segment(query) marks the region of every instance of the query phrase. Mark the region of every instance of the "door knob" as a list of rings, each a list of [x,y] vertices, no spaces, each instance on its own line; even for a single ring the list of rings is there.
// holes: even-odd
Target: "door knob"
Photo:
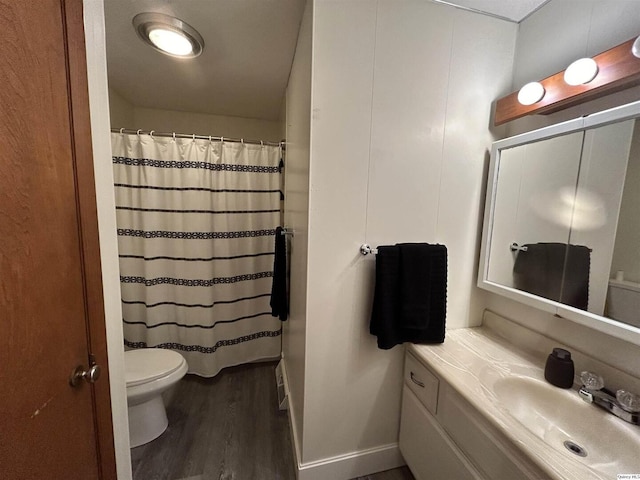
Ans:
[[[86,371],[83,366],[77,366],[72,372],[69,379],[69,382],[72,387],[76,387],[79,386],[83,379],[88,383],[94,383],[100,378],[101,369],[99,365],[94,364]]]

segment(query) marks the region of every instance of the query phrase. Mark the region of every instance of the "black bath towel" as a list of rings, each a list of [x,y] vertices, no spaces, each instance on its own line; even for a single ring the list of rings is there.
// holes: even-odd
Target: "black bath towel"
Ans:
[[[282,234],[283,228],[277,226],[275,237],[275,251],[270,305],[272,310],[272,316],[277,317],[283,321],[287,320],[288,312],[288,300],[286,280],[286,272],[287,268],[286,259],[286,236]]]
[[[372,314],[370,325],[370,332],[378,337],[378,348],[389,349],[396,345],[404,342],[421,343],[443,343],[445,335],[447,267],[447,251],[445,246],[422,243],[413,244],[409,243],[392,246],[379,246],[376,258],[376,281]]]
[[[513,272],[514,286],[518,289],[578,308],[586,310],[588,306],[590,255],[591,251],[588,247],[563,243],[537,243],[524,245],[528,250],[518,252],[514,265]]]

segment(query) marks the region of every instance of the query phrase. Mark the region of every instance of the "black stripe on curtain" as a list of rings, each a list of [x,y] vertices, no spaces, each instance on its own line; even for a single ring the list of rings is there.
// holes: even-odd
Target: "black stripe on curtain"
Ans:
[[[206,214],[244,214],[267,213],[273,213],[280,212],[280,209],[256,210],[191,210],[169,209],[160,209],[144,208],[124,206],[116,206],[116,210],[136,211],[143,212],[166,213],[183,213]]]
[[[265,252],[261,253],[249,254],[230,256],[218,256],[203,258],[176,257],[166,256],[162,256],[146,257],[142,255],[119,255],[119,258],[136,259],[147,261],[161,260],[182,261],[199,262],[219,260],[227,260],[245,258],[274,255],[274,252]]]
[[[234,283],[272,277],[274,271],[267,271],[251,274],[246,274],[227,277],[215,277],[211,279],[190,279],[166,277],[160,277],[149,279],[139,276],[120,276],[120,283],[133,283],[144,284],[145,286],[168,285],[194,287],[209,287],[214,285]]]
[[[122,304],[135,305],[143,305],[147,308],[153,308],[166,305],[183,307],[188,308],[212,308],[217,305],[237,303],[242,301],[251,300],[264,297],[270,297],[271,293],[267,293],[258,295],[240,298],[232,300],[222,300],[214,302],[210,304],[187,304],[175,302],[159,302],[151,304],[148,304],[142,301],[130,301],[122,300]]]
[[[213,329],[216,325],[234,323],[243,320],[255,318],[262,316],[271,315],[271,312],[262,312],[227,320],[217,320],[212,324],[208,325],[192,324],[194,325],[187,324],[183,324],[171,321],[154,324],[148,324],[142,321],[130,321],[123,318],[123,322],[130,325],[141,325],[148,329],[151,329],[164,326],[176,326],[182,328],[190,328]]]
[[[188,352],[196,352],[210,354],[222,347],[236,345],[260,338],[269,337],[279,337],[282,333],[281,329],[273,331],[263,331],[252,334],[239,337],[234,339],[220,340],[213,346],[207,347],[196,345],[185,345],[178,343],[163,343],[152,346],[155,348],[164,348]],[[126,347],[135,348],[148,348],[147,342],[131,342],[125,339],[124,342]]]
[[[179,161],[171,160],[137,159],[122,157],[113,157],[113,164],[120,164],[130,166],[185,169],[190,168],[204,169],[214,171],[227,171],[247,173],[259,173],[280,174],[279,167],[275,166],[250,165],[228,164],[220,164],[198,161]]]
[[[137,185],[120,183],[116,183],[114,187],[137,189],[145,190],[146,189],[150,190],[171,191],[190,191],[199,192],[222,193],[281,193],[281,189],[266,189],[262,190],[258,189],[216,189],[201,187],[168,187],[145,185]]]
[[[268,229],[248,231],[212,232],[190,232],[168,231],[149,231],[133,229],[117,229],[118,236],[126,236],[148,238],[192,239],[202,240],[215,239],[230,239],[255,237],[275,235],[275,229]]]

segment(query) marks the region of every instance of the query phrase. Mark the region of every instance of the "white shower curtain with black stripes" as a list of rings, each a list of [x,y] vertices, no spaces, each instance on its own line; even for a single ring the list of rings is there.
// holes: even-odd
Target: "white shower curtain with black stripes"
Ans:
[[[280,147],[204,140],[112,133],[112,143],[125,345],[131,348],[155,347],[173,349],[184,355],[189,365],[189,372],[208,377],[216,375],[222,368],[249,362],[280,357],[281,321],[271,316],[269,304],[272,280],[275,229],[280,221]]]

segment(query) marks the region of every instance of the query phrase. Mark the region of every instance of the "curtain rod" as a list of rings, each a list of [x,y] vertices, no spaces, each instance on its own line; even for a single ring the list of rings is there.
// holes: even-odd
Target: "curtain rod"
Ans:
[[[153,130],[149,131],[120,128],[111,128],[111,133],[132,134],[141,134],[162,137],[185,138],[200,139],[214,141],[219,141],[271,146],[279,146],[285,149],[285,141],[279,142],[274,142],[255,140],[247,140],[240,138],[210,136],[191,134],[183,134],[172,132],[156,132]]]

